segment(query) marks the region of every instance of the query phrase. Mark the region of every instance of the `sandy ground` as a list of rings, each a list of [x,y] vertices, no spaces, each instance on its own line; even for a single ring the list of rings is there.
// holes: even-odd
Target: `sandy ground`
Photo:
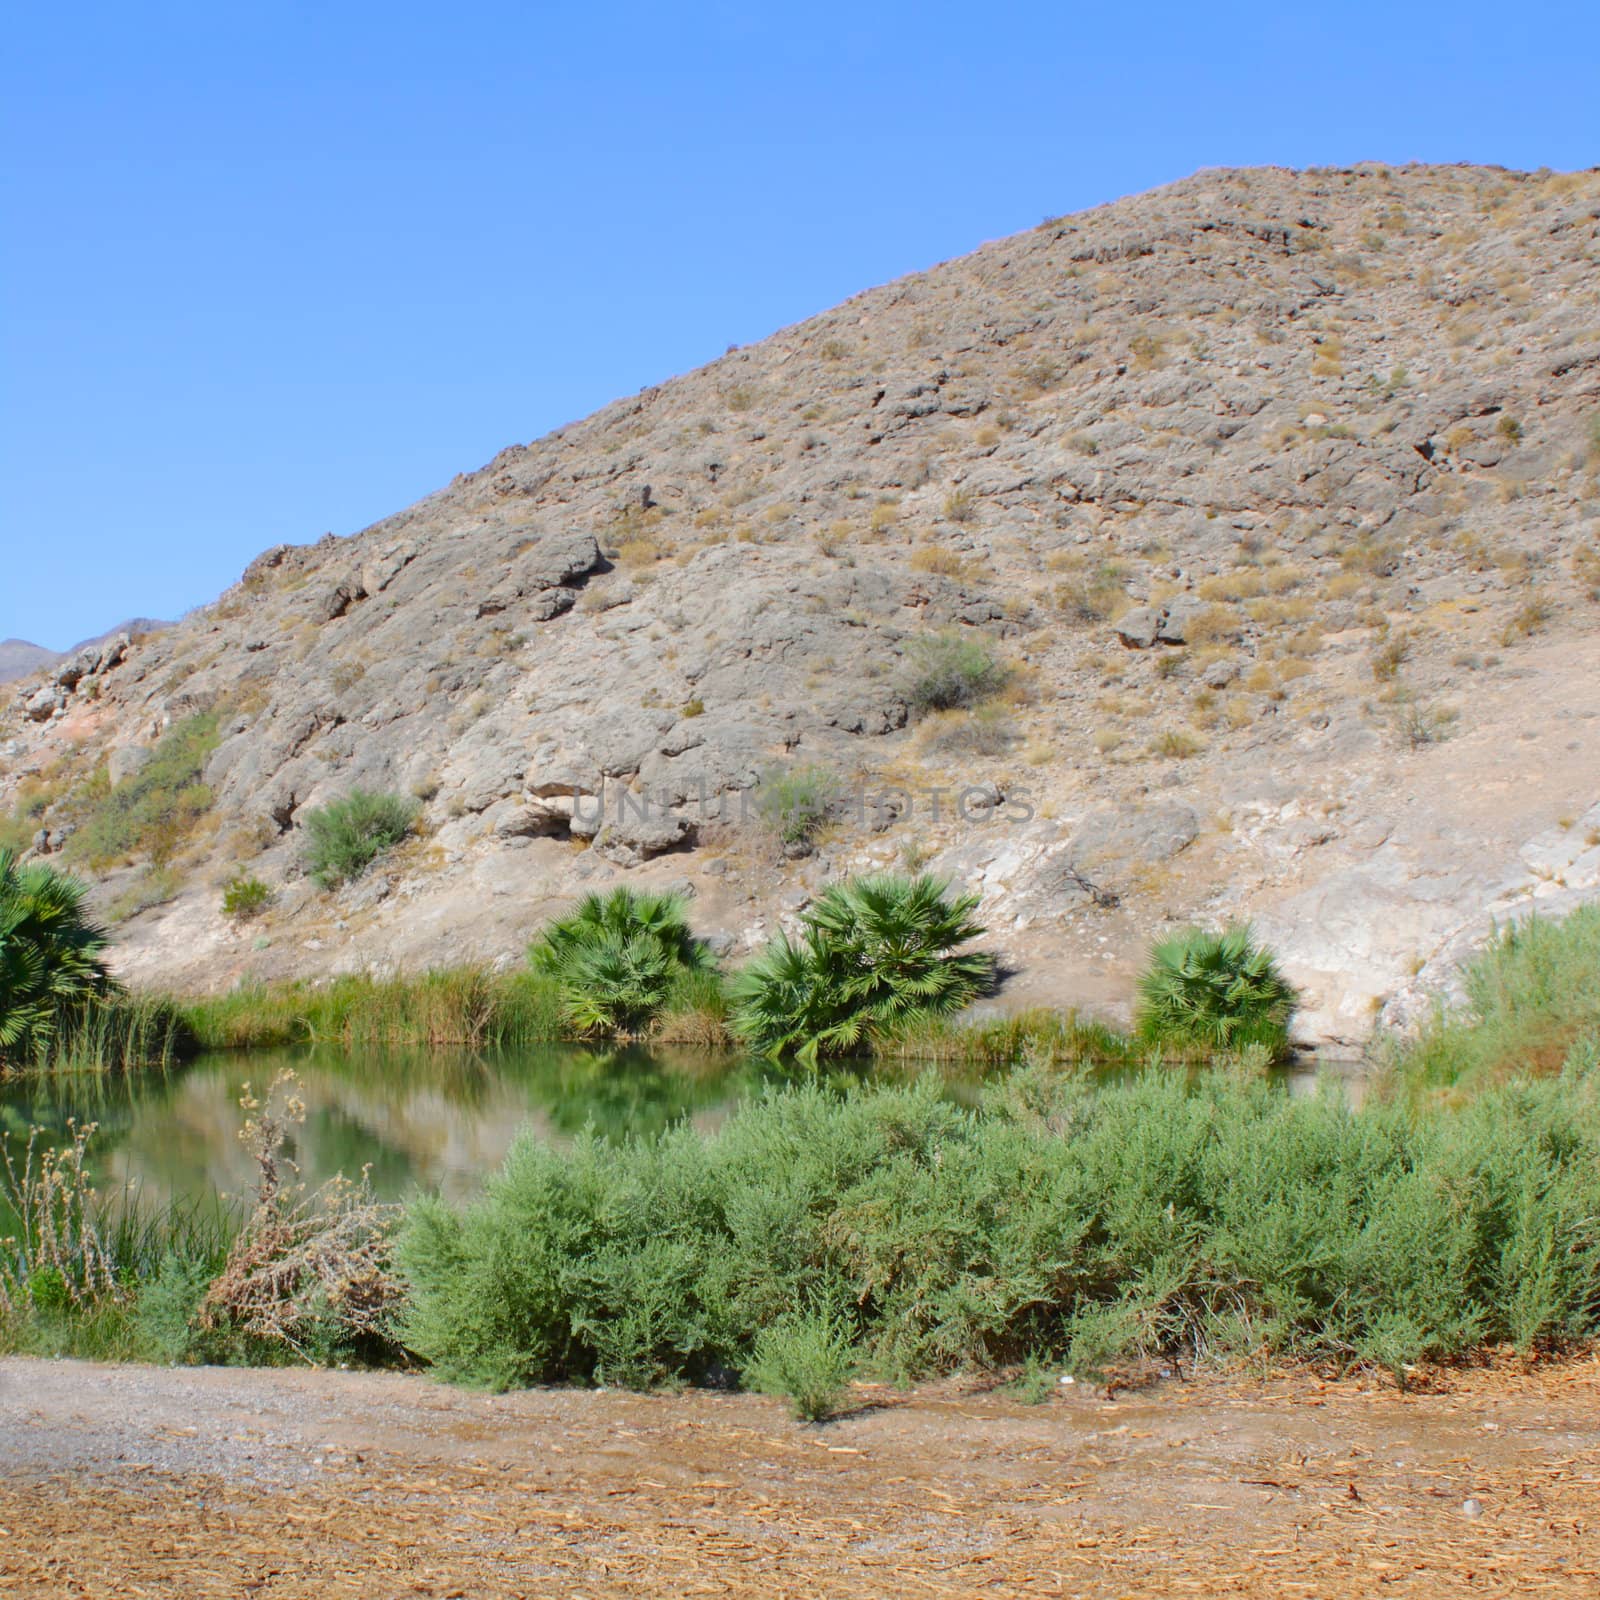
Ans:
[[[799,1424],[766,1398],[694,1392],[670,1398],[551,1390],[485,1398],[405,1375],[122,1367],[0,1360],[0,1594],[36,1596],[387,1597],[832,1596],[1225,1595],[1600,1595],[1600,1358],[1556,1367],[1462,1371],[1413,1396],[1366,1382],[1323,1383],[1309,1377],[1179,1383],[1110,1398],[1077,1385],[1034,1407],[1000,1391],[947,1386],[907,1395],[860,1389],[855,1413],[822,1427]]]

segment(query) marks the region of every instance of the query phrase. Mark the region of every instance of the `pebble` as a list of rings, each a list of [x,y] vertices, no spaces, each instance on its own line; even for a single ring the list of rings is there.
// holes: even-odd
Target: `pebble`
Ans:
[[[1467,1518],[1476,1518],[1482,1515],[1483,1507],[1477,1498],[1473,1497],[1468,1499],[1463,1503],[1462,1511]]]

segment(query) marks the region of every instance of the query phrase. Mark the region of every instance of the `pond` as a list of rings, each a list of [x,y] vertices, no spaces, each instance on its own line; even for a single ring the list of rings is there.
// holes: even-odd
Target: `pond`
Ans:
[[[69,1119],[98,1124],[91,1148],[93,1178],[104,1193],[132,1190],[147,1207],[249,1196],[256,1170],[249,1150],[238,1137],[247,1085],[259,1095],[283,1068],[293,1068],[306,1112],[287,1149],[308,1186],[367,1168],[378,1199],[397,1200],[422,1188],[457,1201],[474,1195],[524,1126],[555,1142],[569,1141],[589,1125],[608,1137],[655,1133],[681,1121],[709,1133],[746,1097],[780,1076],[763,1062],[688,1050],[589,1047],[567,1044],[493,1055],[441,1051],[347,1052],[305,1049],[209,1055],[173,1072],[113,1077],[33,1078],[0,1081],[0,1127],[16,1152],[36,1126],[51,1145],[66,1141]],[[1318,1072],[1308,1067],[1287,1074],[1290,1093],[1312,1092]],[[949,1092],[964,1101],[976,1098],[976,1082],[951,1078]]]
[[[766,1069],[734,1056],[554,1045],[500,1056],[428,1051],[349,1053],[306,1049],[207,1055],[176,1071],[115,1077],[31,1078],[0,1082],[0,1125],[15,1152],[34,1126],[49,1144],[65,1142],[69,1119],[97,1124],[91,1148],[95,1181],[105,1193],[132,1187],[147,1206],[250,1194],[255,1170],[250,1151],[238,1138],[247,1086],[259,1095],[284,1068],[293,1068],[306,1117],[292,1132],[288,1152],[308,1185],[368,1168],[376,1196],[389,1201],[425,1188],[459,1199],[474,1194],[524,1126],[556,1140],[569,1140],[590,1124],[609,1137],[656,1132],[684,1119],[709,1131],[748,1093],[760,1086]]]

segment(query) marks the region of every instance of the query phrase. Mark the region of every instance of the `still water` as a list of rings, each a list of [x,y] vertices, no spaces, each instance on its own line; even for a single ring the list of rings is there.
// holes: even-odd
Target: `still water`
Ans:
[[[368,1169],[376,1197],[391,1201],[425,1189],[459,1201],[476,1193],[523,1127],[555,1142],[569,1141],[588,1126],[610,1138],[655,1133],[681,1121],[709,1133],[746,1097],[777,1078],[770,1066],[735,1056],[684,1051],[554,1045],[511,1053],[282,1051],[212,1055],[167,1074],[0,1081],[0,1130],[15,1153],[35,1126],[49,1145],[66,1142],[69,1119],[98,1124],[90,1147],[93,1178],[104,1194],[130,1190],[147,1206],[249,1197],[256,1171],[249,1149],[239,1139],[247,1087],[259,1095],[283,1068],[292,1068],[306,1116],[292,1131],[287,1150],[307,1185]],[[1289,1093],[1314,1092],[1317,1073],[1309,1068],[1287,1074]],[[968,1102],[977,1097],[978,1084],[950,1078],[946,1092]]]
[[[69,1119],[98,1124],[90,1146],[95,1180],[104,1193],[132,1187],[146,1205],[249,1195],[256,1167],[238,1133],[247,1115],[240,1103],[248,1088],[259,1096],[282,1069],[292,1068],[306,1115],[291,1132],[287,1150],[308,1185],[367,1168],[377,1197],[396,1200],[423,1188],[461,1199],[475,1193],[524,1127],[557,1141],[569,1140],[589,1125],[608,1137],[653,1133],[683,1120],[709,1132],[770,1070],[733,1056],[562,1045],[491,1056],[436,1051],[351,1053],[301,1050],[210,1055],[167,1074],[0,1081],[0,1125],[14,1153],[36,1126],[44,1143],[65,1142]]]

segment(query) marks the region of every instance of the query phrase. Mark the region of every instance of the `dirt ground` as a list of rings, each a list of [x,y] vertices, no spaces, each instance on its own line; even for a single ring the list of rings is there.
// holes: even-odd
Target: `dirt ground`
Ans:
[[[456,1597],[765,1596],[1307,1596],[1600,1595],[1600,1358],[1525,1371],[1513,1365],[1455,1373],[1410,1396],[1365,1380],[1326,1384],[1308,1376],[1183,1383],[1110,1397],[1077,1384],[1032,1407],[1003,1391],[953,1385],[906,1394],[861,1388],[855,1413],[820,1427],[796,1423],[767,1398],[696,1392],[670,1397],[549,1390],[486,1398],[390,1374],[124,1367],[0,1360],[0,1595],[243,1597]]]

